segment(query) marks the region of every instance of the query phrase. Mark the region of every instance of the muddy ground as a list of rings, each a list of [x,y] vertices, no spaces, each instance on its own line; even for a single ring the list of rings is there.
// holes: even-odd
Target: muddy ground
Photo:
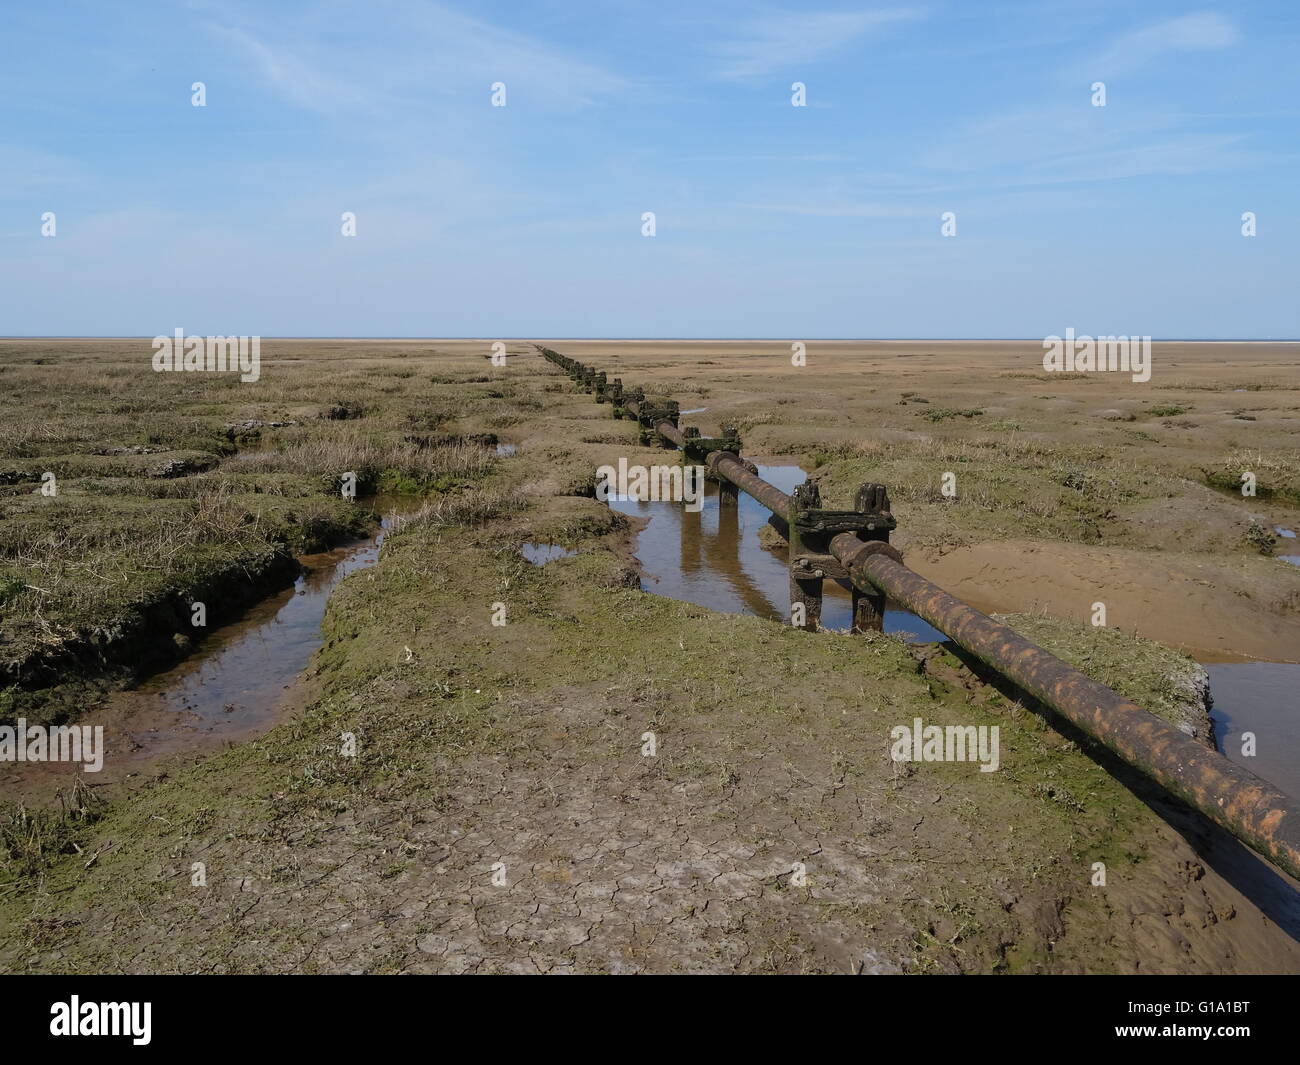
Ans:
[[[208,394],[192,374],[164,385],[191,391],[195,423],[302,421],[337,392],[360,407],[350,426],[387,446],[421,408],[438,409],[437,432],[492,433],[519,446],[513,458],[459,465],[457,477],[406,467],[428,504],[390,533],[377,566],[346,578],[329,605],[322,647],[276,728],[227,750],[166,759],[65,803],[5,810],[6,865],[0,886],[0,969],[17,972],[1300,972],[1297,888],[1225,836],[1015,701],[988,689],[949,656],[919,655],[896,638],[801,633],[759,618],[721,615],[638,591],[627,522],[587,496],[597,464],[665,460],[520,342],[503,368],[491,367],[487,342],[266,342],[262,384]],[[1112,626],[1218,655],[1300,661],[1300,571],[1272,557],[1267,529],[1296,524],[1297,355],[1293,346],[1158,345],[1151,383],[1043,376],[1038,345],[809,344],[807,367],[789,366],[789,345],[548,342],[560,350],[706,411],[686,419],[706,432],[736,422],[751,456],[794,456],[816,470],[830,505],[864,479],[889,484],[908,561],[958,594],[1079,620],[1104,600]],[[1001,726],[1002,769],[982,774],[973,763],[893,763],[888,730],[917,716],[929,723]],[[5,372],[68,389],[68,361],[112,363],[129,384],[141,342],[43,342],[39,365],[7,341]],[[519,555],[523,541],[567,544],[578,554],[535,568]],[[1247,461],[1269,496],[1245,500],[1223,488]],[[183,476],[212,481],[242,461],[237,451]],[[279,478],[277,430],[263,430],[256,445]],[[941,474],[956,469],[958,498],[940,494]],[[1077,577],[1052,582],[1054,558]]]

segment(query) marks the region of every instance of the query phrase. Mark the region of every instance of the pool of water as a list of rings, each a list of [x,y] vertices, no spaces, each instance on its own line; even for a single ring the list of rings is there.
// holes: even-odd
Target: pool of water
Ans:
[[[1269,662],[1208,665],[1214,704],[1212,712],[1216,743],[1226,756],[1294,797],[1300,797],[1300,665]],[[1255,755],[1243,753],[1243,733],[1254,734]]]
[[[557,559],[576,555],[576,550],[557,545],[527,542],[522,545],[521,551],[523,556],[527,561],[536,566],[542,566]]]
[[[623,513],[649,520],[637,539],[636,555],[642,563],[645,590],[723,612],[744,613],[781,621],[789,619],[789,584],[786,552],[768,550],[759,543],[759,529],[768,522],[769,510],[742,493],[737,507],[719,507],[717,485],[708,484],[702,510],[693,513],[680,504],[664,502],[611,501],[609,505]],[[834,581],[824,581],[822,628],[847,631],[851,628],[851,592]],[[941,641],[945,638],[919,617],[889,606],[885,616],[885,631],[901,633],[920,642]],[[758,466],[760,476],[787,493],[807,478],[799,466]]]

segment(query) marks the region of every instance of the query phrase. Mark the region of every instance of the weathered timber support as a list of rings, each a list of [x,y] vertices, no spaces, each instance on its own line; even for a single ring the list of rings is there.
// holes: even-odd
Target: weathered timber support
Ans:
[[[723,436],[710,438],[701,436],[698,429],[693,427],[689,430],[685,430],[689,438],[685,450],[685,459],[696,464],[707,464],[708,454],[717,451],[726,451],[738,455],[742,449],[738,430],[733,426],[723,426]]]
[[[795,488],[789,508],[789,565],[790,617],[792,626],[814,632],[819,629],[822,610],[824,569],[810,563],[804,554],[805,546],[802,533],[803,516],[820,505],[819,488],[810,480]]]
[[[730,486],[730,494],[724,494],[723,489],[729,483],[724,480],[720,481],[720,506],[718,518],[718,535],[725,541],[740,544],[739,521],[739,508],[736,504],[737,500],[735,486]]]
[[[627,409],[633,413],[641,427],[641,443],[646,444],[654,442],[657,434],[661,445],[674,444],[681,448],[683,439],[678,424],[680,415],[677,401],[656,398],[647,400],[643,396],[626,404]]]
[[[821,508],[818,487],[810,480],[797,489],[790,512],[788,534],[791,580],[831,579],[848,582],[850,574],[839,559],[831,552],[831,537],[846,533],[864,541],[871,540],[888,543],[889,532],[897,525],[889,509],[887,492],[883,485],[864,484],[857,490],[854,511],[840,511]],[[885,597],[874,587],[859,588],[855,583],[852,588],[852,632],[883,631]]]
[[[679,462],[684,467],[689,467],[691,463],[690,455],[693,448],[701,438],[698,427],[693,426],[681,427],[683,443],[680,449]]]
[[[725,478],[718,478],[719,505],[722,510],[737,510],[739,503],[739,490],[734,484]]]
[[[858,538],[864,541],[888,542],[893,522],[887,490],[884,485],[870,484],[860,485],[855,497],[855,510],[868,517],[866,527],[857,531]],[[887,596],[877,590],[865,590],[852,583],[852,619],[851,632],[864,633],[870,631],[883,632]],[[888,522],[874,520],[878,516],[889,516]]]
[[[708,455],[714,451],[723,451],[740,456],[742,445],[738,428],[733,425],[723,425],[721,438],[701,438],[699,446],[702,453],[698,459],[708,467]],[[719,491],[719,507],[724,508],[736,508],[739,503],[739,491],[736,485],[726,477],[719,475],[710,468],[712,474],[718,485]],[[744,463],[751,473],[757,475],[757,467],[750,463]]]

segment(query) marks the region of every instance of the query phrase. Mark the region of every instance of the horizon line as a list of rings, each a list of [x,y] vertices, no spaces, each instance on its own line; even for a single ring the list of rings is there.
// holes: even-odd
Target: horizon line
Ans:
[[[671,336],[501,336],[368,335],[245,334],[265,340],[431,341],[528,342],[538,340],[590,342],[595,341],[646,342],[760,342],[781,343],[793,341],[813,342],[1043,342],[1048,338],[1041,336],[958,336],[828,337],[802,336],[776,337]],[[148,340],[164,334],[23,334],[19,335],[0,335],[0,342],[20,340]],[[1151,336],[1152,343],[1300,343],[1300,337],[1193,337]],[[1076,337],[1111,335],[1076,333]],[[203,336],[208,334],[187,332],[186,336]]]

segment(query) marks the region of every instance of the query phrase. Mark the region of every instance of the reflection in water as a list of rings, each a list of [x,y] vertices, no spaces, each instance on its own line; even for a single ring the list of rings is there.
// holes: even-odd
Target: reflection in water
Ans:
[[[784,550],[775,553],[762,547],[757,536],[771,513],[758,502],[741,493],[738,507],[719,507],[717,485],[708,484],[703,510],[691,513],[678,503],[611,501],[610,505],[625,514],[650,520],[638,537],[636,552],[645,573],[647,590],[723,612],[746,613],[784,622],[789,617],[789,589],[788,568]],[[823,628],[847,631],[851,626],[851,595],[848,589],[830,580],[824,582]],[[921,619],[899,609],[886,610],[885,631],[911,634],[920,641],[941,641],[945,638]],[[759,466],[759,475],[788,494],[807,477],[798,466]]]
[[[1212,715],[1218,747],[1229,759],[1242,765],[1290,795],[1300,797],[1300,706],[1296,697],[1300,689],[1300,665],[1268,662],[1208,665],[1214,704]],[[1255,735],[1255,756],[1247,756],[1242,753],[1244,731]]]
[[[543,566],[547,563],[559,558],[576,556],[576,550],[567,548],[558,545],[527,542],[522,545],[521,551],[523,556],[527,561],[536,566]]]

